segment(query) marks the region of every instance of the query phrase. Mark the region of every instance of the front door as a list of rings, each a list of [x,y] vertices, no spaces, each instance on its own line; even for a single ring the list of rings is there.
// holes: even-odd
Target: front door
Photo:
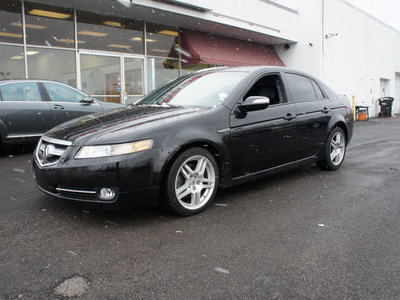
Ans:
[[[106,55],[93,52],[81,52],[80,57],[80,62],[81,90],[95,98],[104,101],[118,103],[128,104],[133,102],[140,98],[144,93],[144,62],[142,58],[132,56],[123,54],[115,54]]]
[[[275,74],[261,77],[238,103],[242,103],[248,96],[264,96],[270,98],[270,104],[267,109],[245,113],[239,113],[235,107],[230,118],[231,134],[232,173],[234,178],[238,178],[253,174],[292,162],[296,160],[297,125],[296,116],[296,109],[294,104],[287,102],[280,75]]]

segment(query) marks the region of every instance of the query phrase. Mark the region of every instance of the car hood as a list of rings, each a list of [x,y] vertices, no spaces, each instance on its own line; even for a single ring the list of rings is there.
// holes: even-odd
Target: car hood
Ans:
[[[105,139],[109,143],[121,143],[131,141],[137,138],[136,136],[143,135],[143,131],[149,131],[156,124],[160,126],[173,119],[178,119],[186,117],[191,114],[199,113],[201,110],[194,108],[189,108],[154,105],[140,105],[138,106],[129,106],[122,108],[85,116],[59,125],[46,133],[45,136],[53,138],[72,142],[79,145],[88,143],[93,144],[103,143]]]

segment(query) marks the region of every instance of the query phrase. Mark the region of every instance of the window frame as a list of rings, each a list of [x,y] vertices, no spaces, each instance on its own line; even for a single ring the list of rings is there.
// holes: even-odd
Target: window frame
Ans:
[[[76,101],[53,101],[48,90],[47,91],[46,83],[50,84],[54,84],[62,86],[73,90],[83,95],[84,97],[83,99],[88,96],[87,94],[73,87],[63,83],[59,82],[46,81],[42,81],[38,83],[43,93],[47,102],[52,103],[75,103],[82,104],[82,102]]]
[[[244,98],[248,93],[255,85],[258,81],[264,77],[271,76],[278,76],[281,82],[280,81],[281,89],[282,89],[279,95],[279,90],[278,93],[280,98],[282,98],[280,102],[275,104],[270,104],[274,106],[275,106],[287,104],[289,103],[289,100],[287,90],[288,90],[287,85],[281,73],[282,72],[268,72],[260,74],[259,75],[255,77],[242,94],[237,102],[238,105],[238,103],[243,104],[245,100],[245,98]]]
[[[315,92],[317,96],[317,100],[324,100],[328,99],[328,97],[326,93],[323,88],[319,85],[317,81],[312,78],[310,78],[312,84]],[[317,92],[315,90],[315,86],[318,87],[321,92],[323,97],[321,98],[319,98]]]
[[[300,103],[305,102],[316,101],[320,100],[317,95],[313,85],[311,81],[312,79],[307,75],[290,71],[288,72],[284,72],[285,74],[285,79],[287,83],[288,88],[290,91],[292,103]],[[312,88],[312,90],[314,94],[314,98],[312,99],[308,99],[296,100],[295,93],[291,85],[291,82],[288,75],[296,75],[294,76],[302,77],[308,79],[309,82]]]

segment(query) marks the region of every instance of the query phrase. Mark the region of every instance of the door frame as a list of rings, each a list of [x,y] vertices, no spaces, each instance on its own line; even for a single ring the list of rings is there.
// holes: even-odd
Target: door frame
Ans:
[[[120,104],[127,104],[126,101],[128,96],[125,90],[125,86],[126,82],[125,77],[125,58],[139,59],[143,62],[142,75],[143,90],[142,91],[144,96],[147,90],[147,81],[145,77],[146,71],[146,59],[144,55],[130,54],[125,53],[105,52],[89,50],[79,50],[77,56],[77,88],[82,91],[81,67],[81,55],[90,55],[97,56],[114,57],[119,58],[120,68],[120,73],[121,83],[120,81],[121,89],[120,94],[114,96],[120,98]],[[108,97],[111,95],[92,95],[99,97]]]

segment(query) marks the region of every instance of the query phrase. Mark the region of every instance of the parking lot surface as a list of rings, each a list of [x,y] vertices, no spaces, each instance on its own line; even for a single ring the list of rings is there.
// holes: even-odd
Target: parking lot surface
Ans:
[[[187,218],[179,218],[157,209],[130,211],[107,211],[91,206],[55,199],[42,193],[35,187],[31,171],[32,147],[6,149],[0,157],[0,299],[56,299],[61,298],[98,299],[400,299],[400,119],[372,119],[367,122],[357,122],[344,164],[335,172],[322,171],[313,165],[271,176],[261,180],[220,191],[213,206],[202,214]]]

